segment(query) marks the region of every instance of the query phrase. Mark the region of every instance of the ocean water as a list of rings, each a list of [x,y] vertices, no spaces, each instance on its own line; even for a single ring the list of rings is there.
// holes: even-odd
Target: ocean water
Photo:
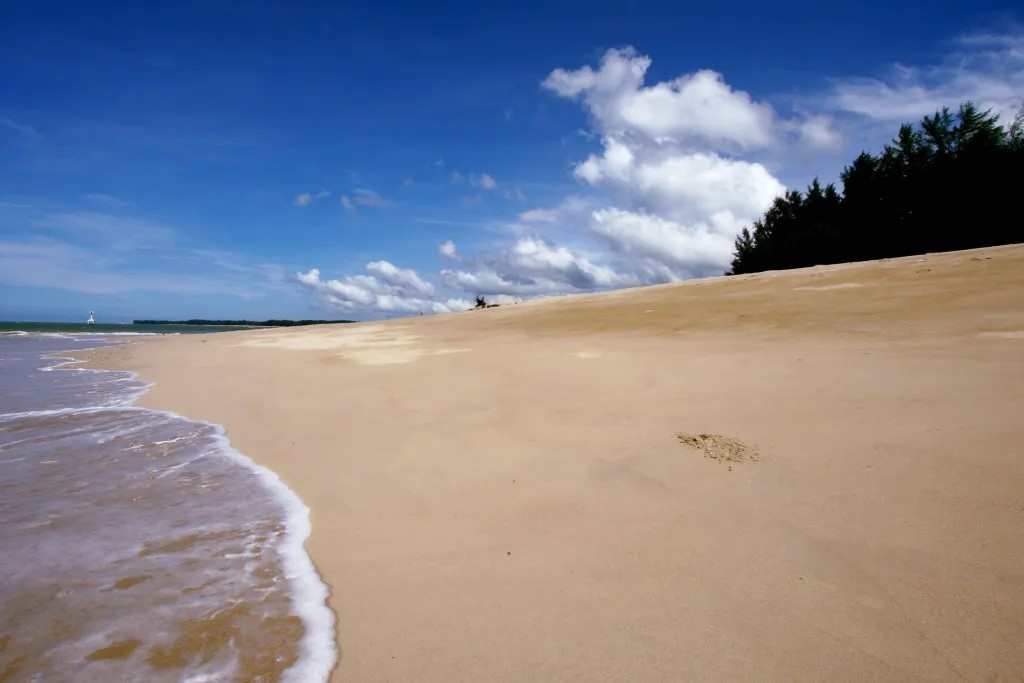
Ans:
[[[309,532],[308,509],[277,477],[233,449],[219,426],[132,405],[147,386],[130,373],[83,369],[65,353],[112,343],[124,343],[126,336],[48,332],[0,332],[0,577],[0,681],[325,681],[335,660],[332,616],[325,602],[327,593],[302,545]]]
[[[0,321],[0,333],[11,333],[20,332],[36,334],[71,334],[79,336],[105,335],[110,336],[125,336],[143,334],[180,334],[217,332],[252,329],[248,327],[221,325],[146,324],[141,325],[130,323],[111,324],[101,323],[94,324],[58,322],[34,322]]]

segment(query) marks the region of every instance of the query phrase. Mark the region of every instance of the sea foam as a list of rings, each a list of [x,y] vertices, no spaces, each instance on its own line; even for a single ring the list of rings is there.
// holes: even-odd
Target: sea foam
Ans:
[[[288,587],[292,613],[303,623],[303,633],[297,645],[299,653],[297,661],[282,673],[286,681],[326,681],[338,658],[334,637],[335,617],[327,603],[329,590],[320,577],[304,545],[311,532],[310,510],[275,472],[255,462],[232,446],[222,425],[183,417],[173,412],[144,408],[133,404],[154,384],[141,381],[135,373],[74,367],[83,362],[65,354],[74,350],[42,355],[46,359],[57,362],[37,369],[43,371],[87,372],[109,377],[109,382],[130,382],[133,386],[124,386],[112,395],[110,401],[101,404],[0,412],[0,425],[27,418],[60,418],[97,413],[134,413],[150,417],[183,422],[210,430],[211,452],[250,470],[283,511],[283,534],[275,547]],[[101,429],[94,434],[104,443],[116,438],[123,439],[144,428],[145,424],[119,427],[115,424],[108,429]],[[187,672],[185,680],[215,680],[217,674],[210,672]],[[193,435],[187,435],[147,442],[151,445],[168,447]],[[198,458],[171,467],[174,471],[189,465]],[[18,442],[12,441],[0,446],[4,451]],[[15,463],[15,459],[4,459],[4,464]]]

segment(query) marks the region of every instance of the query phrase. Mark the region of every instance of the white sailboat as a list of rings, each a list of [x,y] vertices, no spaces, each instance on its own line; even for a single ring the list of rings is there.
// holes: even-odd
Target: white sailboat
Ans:
[[[89,316],[86,322],[87,325],[92,325],[96,324],[96,323],[93,311],[90,311]]]

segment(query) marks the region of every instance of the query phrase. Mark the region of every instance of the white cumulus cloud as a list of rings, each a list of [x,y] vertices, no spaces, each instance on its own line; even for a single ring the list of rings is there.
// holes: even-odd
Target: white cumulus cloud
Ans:
[[[458,259],[459,257],[458,251],[455,244],[452,240],[448,240],[438,245],[438,252],[443,256],[450,259]]]
[[[582,99],[603,133],[614,135],[628,132],[656,140],[671,139],[675,141],[717,145],[726,144],[744,149],[769,145],[774,139],[774,112],[769,105],[756,102],[749,94],[731,88],[719,73],[706,69],[682,75],[672,80],[644,86],[644,78],[652,60],[629,47],[621,49],[610,49],[605,53],[597,70],[587,66],[575,70],[555,69],[543,82],[544,87],[563,97]]]
[[[474,179],[474,184],[486,190],[493,190],[498,186],[497,182],[491,175],[484,173]]]
[[[602,148],[574,165],[573,174],[580,183],[606,193],[604,200],[590,199],[596,206],[579,228],[613,250],[606,258],[622,279],[651,282],[721,271],[728,265],[736,232],[760,216],[786,188],[763,163],[735,156],[748,150],[773,148],[784,135],[816,148],[836,146],[842,140],[827,117],[817,115],[788,120],[778,117],[770,106],[729,85],[721,74],[705,69],[653,84],[644,83],[652,59],[629,48],[608,50],[596,69],[588,65],[574,70],[555,69],[542,84],[560,96],[579,100],[590,115]],[[564,210],[536,209],[519,215],[521,221],[538,224],[567,220]]]
[[[399,290],[427,295],[433,294],[433,286],[421,278],[414,270],[398,268],[386,260],[372,261],[366,265],[366,270],[378,278],[383,282]]]
[[[593,147],[570,167],[578,190],[518,213],[514,220],[490,224],[507,237],[477,254],[457,250],[451,239],[440,244],[437,252],[454,262],[435,281],[385,261],[370,262],[363,273],[325,281],[316,269],[295,275],[297,282],[317,292],[326,301],[343,309],[378,313],[456,310],[477,294],[499,304],[523,298],[662,282],[720,273],[729,265],[736,234],[759,218],[786,189],[779,176],[801,183],[801,175],[827,167],[852,148],[876,149],[893,131],[892,122],[917,120],[943,106],[953,107],[968,99],[1010,121],[1024,100],[1024,35],[1018,34],[977,34],[961,38],[943,63],[921,67],[896,66],[884,77],[835,79],[812,99],[792,99],[788,113],[779,113],[767,102],[731,85],[723,74],[709,69],[692,70],[660,81],[648,82],[652,59],[630,47],[608,50],[596,64],[553,69],[541,84],[546,92],[579,104],[591,122],[581,136]],[[497,181],[494,175],[445,169],[452,184],[479,189],[463,203],[478,203],[485,196],[522,200],[526,197],[515,183]],[[340,198],[348,209],[386,204],[377,194],[359,190]],[[530,195],[545,196],[540,186]]]
[[[826,150],[834,150],[839,148],[844,141],[843,136],[837,129],[831,117],[823,115],[812,115],[797,123],[796,128],[801,142],[811,147]]]
[[[366,188],[357,188],[350,193],[341,195],[339,201],[343,208],[349,211],[353,211],[360,207],[369,208],[380,208],[388,206],[390,202],[374,191]]]
[[[579,101],[590,115],[601,149],[574,165],[574,178],[595,193],[585,197],[570,194],[554,206],[532,208],[517,215],[521,224],[512,226],[521,236],[483,259],[471,260],[462,268],[442,270],[442,280],[447,287],[485,296],[530,296],[614,288],[721,272],[728,266],[736,232],[760,216],[785,189],[763,163],[734,157],[737,151],[770,147],[781,134],[793,134],[798,122],[778,119],[771,107],[734,88],[718,73],[702,70],[659,83],[645,84],[644,79],[652,60],[630,48],[608,50],[597,67],[553,70],[542,85],[557,95]],[[826,119],[805,119],[806,130],[798,133],[814,145],[834,144]]]
[[[369,274],[360,274],[325,280],[321,278],[321,271],[317,268],[295,274],[295,281],[313,292],[328,306],[348,312],[370,314],[442,313],[466,310],[472,306],[468,300],[457,297],[436,297],[433,285],[422,278],[414,270],[400,268],[387,261],[380,260],[367,263],[365,269]]]
[[[637,284],[637,279],[619,273],[609,266],[594,262],[589,256],[564,246],[555,245],[539,237],[522,237],[509,248],[489,258],[469,265],[461,269],[446,269],[441,272],[442,279],[449,287],[492,298],[496,295],[525,296],[547,295],[570,291],[585,291]]]
[[[330,192],[323,190],[314,194],[314,193],[305,192],[297,195],[293,201],[294,206],[304,207],[308,206],[319,200],[329,196]]]
[[[708,222],[694,225],[686,225],[652,214],[611,208],[595,211],[592,216],[592,229],[607,240],[613,248],[631,257],[634,262],[656,278],[667,276],[669,280],[721,271],[730,261],[734,237],[740,227],[732,216],[726,212],[711,217]]]

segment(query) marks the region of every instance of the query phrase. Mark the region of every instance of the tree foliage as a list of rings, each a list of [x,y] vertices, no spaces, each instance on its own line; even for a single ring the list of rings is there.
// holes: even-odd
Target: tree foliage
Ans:
[[[996,116],[967,102],[953,115],[947,108],[923,119],[917,127],[903,125],[895,139],[877,156],[863,151],[841,174],[842,193],[831,184],[822,187],[816,179],[803,194],[793,190],[780,197],[750,229],[745,228],[736,239],[731,274],[881,258],[1019,242],[1024,242],[1024,225],[1017,196],[1024,174],[1024,107],[1009,127],[1001,127]]]

